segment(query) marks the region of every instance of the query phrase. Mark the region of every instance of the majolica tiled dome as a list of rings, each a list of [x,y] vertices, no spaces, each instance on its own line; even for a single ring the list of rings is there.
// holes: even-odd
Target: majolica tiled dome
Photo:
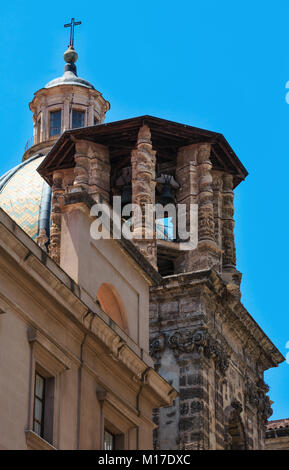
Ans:
[[[31,157],[9,171],[0,178],[0,207],[33,239],[36,241],[41,229],[45,229],[47,237],[49,237],[51,206],[51,188],[42,178],[37,172],[37,168],[45,157],[41,153]],[[162,239],[170,239],[169,229],[161,224],[156,224],[157,238]]]
[[[47,183],[41,177],[36,170],[45,157],[41,154],[37,154],[15,167],[0,178],[0,207],[8,213],[9,215],[32,239],[36,240],[41,228],[45,228],[47,235],[49,234],[51,203],[51,189]]]

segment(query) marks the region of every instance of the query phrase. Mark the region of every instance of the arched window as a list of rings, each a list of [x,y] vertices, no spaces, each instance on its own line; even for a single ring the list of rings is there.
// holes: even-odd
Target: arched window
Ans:
[[[120,295],[117,290],[114,286],[108,283],[103,283],[99,288],[97,292],[97,298],[99,301],[101,307],[108,316],[123,330],[128,334],[128,327],[127,318],[123,302]]]
[[[246,450],[247,446],[246,445],[246,438],[243,424],[240,415],[240,409],[236,408],[231,405],[225,410],[226,430],[226,441],[228,450]]]

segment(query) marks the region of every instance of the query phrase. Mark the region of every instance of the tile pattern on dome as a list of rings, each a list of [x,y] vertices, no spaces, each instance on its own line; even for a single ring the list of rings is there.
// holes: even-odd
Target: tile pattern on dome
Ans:
[[[38,232],[39,213],[42,194],[43,180],[36,170],[42,161],[44,157],[39,157],[26,165],[14,174],[4,187],[0,194],[0,205],[2,209],[6,211],[9,215],[31,238],[36,239]]]

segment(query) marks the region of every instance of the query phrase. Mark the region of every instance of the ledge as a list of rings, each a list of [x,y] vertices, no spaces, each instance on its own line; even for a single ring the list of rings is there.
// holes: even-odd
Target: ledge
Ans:
[[[239,331],[243,331],[243,334],[262,351],[266,359],[268,367],[266,368],[274,367],[286,360],[280,352],[250,314],[239,299],[233,306],[230,303],[230,294],[226,288],[226,284],[220,275],[212,268],[207,270],[203,270],[185,273],[171,275],[163,278],[163,286],[152,287],[150,292],[154,295],[159,295],[173,293],[183,294],[184,287],[189,288],[198,287],[206,285],[217,297],[225,305],[224,312],[240,325]],[[165,290],[162,289],[164,285]],[[230,320],[231,324],[234,323]]]
[[[30,430],[26,430],[25,432],[26,436],[26,440],[28,448],[28,450],[57,450],[55,447],[35,433],[34,431]]]

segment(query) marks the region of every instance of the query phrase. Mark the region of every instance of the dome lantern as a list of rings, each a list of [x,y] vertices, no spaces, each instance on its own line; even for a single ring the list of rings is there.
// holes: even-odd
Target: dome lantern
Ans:
[[[42,88],[35,93],[33,99],[29,105],[30,109],[33,113],[33,121],[34,125],[33,136],[33,145],[28,147],[23,156],[23,160],[29,158],[37,152],[47,153],[47,152],[64,131],[74,128],[91,126],[103,123],[105,118],[106,113],[110,108],[109,102],[105,100],[100,92],[96,90],[92,84],[83,78],[78,77],[76,65],[78,55],[74,47],[74,26],[81,24],[72,18],[71,22],[64,27],[71,27],[70,38],[70,43],[64,54],[64,59],[65,63],[63,75],[50,81]]]

